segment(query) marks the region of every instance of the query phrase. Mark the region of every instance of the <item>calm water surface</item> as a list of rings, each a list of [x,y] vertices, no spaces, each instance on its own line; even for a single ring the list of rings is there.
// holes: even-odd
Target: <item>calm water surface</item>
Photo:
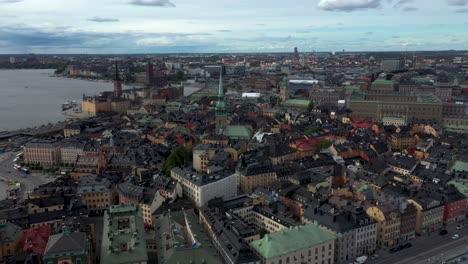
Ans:
[[[55,70],[0,70],[0,131],[31,127],[67,119],[67,116],[62,115],[61,108],[62,103],[69,100],[74,100],[80,104],[83,93],[87,95],[96,95],[104,91],[113,91],[113,85],[111,82],[95,81],[91,81],[76,79],[51,77]],[[134,86],[123,86],[125,90]],[[195,91],[188,91],[184,91],[189,94]]]
[[[103,91],[111,91],[113,87],[112,83],[104,82],[98,82],[75,79],[51,77],[55,70],[0,70],[0,131],[36,126],[58,121],[65,120],[66,116],[62,115],[61,110],[61,104],[68,100],[74,100],[79,103],[83,94],[93,95]]]

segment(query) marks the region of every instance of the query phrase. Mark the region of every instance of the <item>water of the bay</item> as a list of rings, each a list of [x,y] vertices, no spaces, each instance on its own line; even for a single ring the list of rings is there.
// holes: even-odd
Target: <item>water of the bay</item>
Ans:
[[[54,70],[0,70],[0,131],[11,130],[37,126],[49,123],[52,123],[68,119],[61,113],[61,107],[62,103],[69,100],[73,100],[80,104],[83,93],[89,95],[96,95],[104,91],[112,91],[113,85],[111,82],[95,81],[57,77],[52,77]],[[124,86],[125,90],[134,86]]]

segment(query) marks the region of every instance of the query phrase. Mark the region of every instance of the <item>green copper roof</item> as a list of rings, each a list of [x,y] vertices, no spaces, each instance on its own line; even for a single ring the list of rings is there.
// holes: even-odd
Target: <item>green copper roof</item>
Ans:
[[[461,126],[453,125],[449,125],[445,126],[445,129],[450,132],[464,133],[464,134],[468,133],[468,126],[459,125]]]
[[[226,109],[226,105],[224,97],[223,82],[223,67],[221,67],[219,80],[218,95],[218,100],[216,106],[216,115],[225,115],[227,114]]]
[[[396,121],[401,122],[405,122],[405,118],[401,117],[394,117],[388,116],[384,116],[382,119],[383,122]]]
[[[439,98],[434,95],[430,94],[426,94],[428,95],[420,95],[419,97],[423,103],[439,103],[442,101]]]
[[[456,179],[448,182],[449,185],[453,185],[456,189],[457,188],[460,193],[461,193],[466,197],[468,197],[468,181],[464,179]]]
[[[263,239],[257,240],[250,243],[250,246],[263,257],[267,259],[285,255],[301,249],[308,248],[322,244],[322,243],[336,239],[336,237],[331,233],[320,228],[315,223],[302,226],[296,226],[286,230],[279,232],[266,235]]]
[[[360,90],[361,88],[360,86],[352,85],[350,86],[346,86],[345,89],[347,91],[351,91]]]
[[[429,84],[433,83],[431,78],[423,77],[414,77],[410,80],[413,80],[415,83],[420,84]]]
[[[249,129],[244,126],[236,125],[228,125],[223,131],[223,133],[224,135],[229,137],[232,139],[249,139],[252,137],[252,133]]]
[[[185,135],[191,135],[191,132],[189,128],[181,126],[177,126],[172,129],[173,132],[178,132]]]
[[[360,90],[356,90],[354,91],[353,91],[351,95],[350,100],[358,101],[362,101],[365,100],[365,94]]]
[[[18,237],[20,235],[21,229],[20,227],[10,223],[6,223],[4,224],[0,224],[0,241],[3,243],[7,243],[15,241]]]
[[[134,205],[115,205],[117,206],[112,206],[109,210],[110,213],[127,213],[134,212],[138,211],[138,208]]]
[[[104,223],[102,235],[101,258],[101,263],[111,263],[115,264],[134,263],[146,263],[148,259],[147,254],[144,224],[141,209],[135,205],[120,205],[116,206],[112,206],[109,210],[105,212],[104,219]]]
[[[374,85],[380,86],[395,85],[399,83],[393,80],[388,80],[378,79],[376,80],[371,84]]]
[[[461,171],[468,172],[468,162],[458,161],[456,161],[453,166],[452,169],[452,171]]]
[[[307,100],[293,99],[289,99],[282,104],[286,105],[295,106],[299,106],[308,107],[311,101],[312,100]]]

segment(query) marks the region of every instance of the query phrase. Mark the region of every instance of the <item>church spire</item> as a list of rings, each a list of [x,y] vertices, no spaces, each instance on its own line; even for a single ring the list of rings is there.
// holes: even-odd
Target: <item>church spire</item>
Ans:
[[[218,100],[216,106],[216,131],[218,134],[222,134],[224,129],[227,125],[228,121],[228,118],[226,109],[226,105],[224,96],[223,81],[223,74],[224,66],[221,66],[220,69],[219,83],[218,92]]]
[[[118,66],[118,62],[116,62],[115,65],[115,71],[114,88],[114,97],[116,98],[120,98],[122,95],[122,84],[120,79]]]
[[[116,62],[115,65],[115,79],[116,81],[120,81],[119,71],[118,66],[118,62]]]
[[[224,99],[223,83],[223,66],[221,66],[219,78],[218,96],[219,99],[222,96]]]
[[[223,74],[224,66],[221,66],[219,80],[218,95],[218,99],[216,107],[216,115],[226,115],[226,106],[224,97],[223,80]]]

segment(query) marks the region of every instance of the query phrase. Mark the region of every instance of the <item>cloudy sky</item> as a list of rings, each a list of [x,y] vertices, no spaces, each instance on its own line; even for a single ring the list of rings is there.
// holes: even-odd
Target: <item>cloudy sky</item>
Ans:
[[[302,51],[336,51],[344,49],[352,51],[468,49],[468,0],[72,0],[0,0],[0,53],[149,53],[200,52],[255,52],[290,51],[296,46]]]

